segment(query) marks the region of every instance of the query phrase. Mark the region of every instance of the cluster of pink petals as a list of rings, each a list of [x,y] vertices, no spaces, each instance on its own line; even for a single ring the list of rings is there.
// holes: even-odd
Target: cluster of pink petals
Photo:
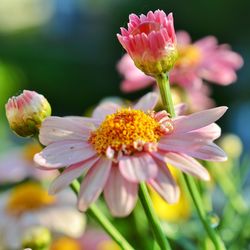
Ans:
[[[221,85],[228,85],[236,81],[237,77],[235,71],[240,68],[243,64],[243,59],[238,53],[234,52],[230,49],[230,46],[225,44],[219,45],[217,39],[212,36],[208,36],[201,39],[192,44],[190,36],[187,32],[183,31],[179,31],[177,35],[178,46],[183,47],[191,45],[195,47],[199,52],[201,57],[199,63],[192,68],[188,69],[182,68],[177,68],[173,70],[172,75],[172,82],[175,82],[185,86],[190,84],[193,85],[201,84],[203,79],[207,81],[215,83]]]
[[[140,58],[146,61],[150,61],[159,60],[161,57],[166,55],[168,46],[171,50],[171,47],[175,46],[176,40],[173,21],[173,17],[171,12],[167,17],[164,11],[156,10],[155,12],[149,11],[146,15],[142,14],[139,16],[132,14],[129,17],[128,29],[121,28],[121,36],[119,33],[117,36],[120,42],[124,48],[129,54],[133,58]]]
[[[237,78],[235,71],[243,65],[243,59],[238,53],[231,51],[229,45],[218,45],[217,39],[212,36],[205,37],[192,44],[190,36],[187,32],[182,31],[176,33],[177,39],[177,47],[194,46],[199,51],[200,55],[199,63],[194,65],[183,65],[176,67],[174,67],[170,73],[170,82],[186,87],[199,88],[202,84],[202,80],[206,80],[221,85],[227,85],[233,83]],[[123,92],[132,92],[149,86],[155,83],[154,78],[146,75],[136,67],[128,54],[125,54],[118,64],[118,71],[126,78],[122,81],[121,88]]]
[[[135,205],[137,200],[138,186],[139,182],[145,181],[155,189],[167,202],[172,203],[177,202],[179,195],[179,189],[166,164],[170,164],[184,172],[205,180],[209,180],[209,172],[197,161],[193,157],[204,160],[215,161],[222,161],[226,160],[226,155],[213,141],[219,137],[221,133],[220,129],[214,122],[224,114],[227,108],[221,107],[203,111],[186,116],[178,116],[172,119],[173,127],[173,132],[162,136],[158,142],[154,151],[146,150],[130,155],[121,155],[117,161],[108,158],[104,155],[99,155],[88,141],[90,133],[98,127],[102,122],[106,115],[114,113],[121,107],[111,102],[107,102],[97,107],[94,112],[92,118],[74,117],[50,117],[45,120],[41,126],[39,138],[41,143],[47,146],[43,151],[35,155],[34,160],[38,164],[44,169],[48,170],[62,168],[66,167],[62,174],[55,179],[50,188],[50,192],[53,194],[63,189],[75,179],[84,174],[85,176],[81,184],[80,193],[78,199],[78,206],[80,210],[85,211],[100,195],[104,190],[104,197],[113,216],[126,216],[131,212]],[[139,102],[132,108],[147,112],[153,109],[158,100],[158,95],[154,93],[150,93],[140,99]]]

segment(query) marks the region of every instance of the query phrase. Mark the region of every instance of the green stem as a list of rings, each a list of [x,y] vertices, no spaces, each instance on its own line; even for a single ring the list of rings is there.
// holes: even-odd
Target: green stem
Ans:
[[[162,250],[171,250],[171,248],[168,242],[166,237],[163,232],[161,228],[160,223],[154,211],[152,203],[145,183],[141,182],[143,183],[140,183],[139,197],[145,212],[150,223],[154,234],[157,241],[161,249]]]
[[[157,76],[156,79],[158,86],[160,90],[161,97],[164,108],[170,115],[172,117],[176,116],[175,115],[174,103],[173,105],[173,103],[170,89],[169,78],[167,74],[163,73],[163,74]]]
[[[93,204],[87,211],[86,213],[90,216],[102,226],[102,227],[111,237],[123,250],[134,250],[134,249],[119,232],[111,223],[105,216],[98,208],[97,206]],[[71,184],[71,188],[77,196],[79,194],[80,186],[80,182],[79,184],[78,180],[74,180]]]
[[[222,241],[217,233],[211,226],[208,220],[205,209],[204,209],[202,200],[199,192],[195,182],[193,178],[192,177],[185,174],[184,173],[184,178],[187,186],[189,190],[190,194],[192,198],[197,211],[199,217],[208,235],[214,244],[216,249],[217,250],[222,250],[226,249],[223,242]]]
[[[198,190],[195,182],[193,178],[184,174],[184,179],[192,198],[197,211],[199,217],[208,235],[214,244],[216,248],[216,250],[224,250],[226,249],[223,242],[220,237],[217,233],[211,226],[207,218],[205,210],[203,206],[202,200],[200,194]],[[159,87],[162,100],[164,107],[171,117],[175,117],[175,112],[173,103],[171,95],[169,79],[167,74],[161,74],[156,77],[156,80]]]

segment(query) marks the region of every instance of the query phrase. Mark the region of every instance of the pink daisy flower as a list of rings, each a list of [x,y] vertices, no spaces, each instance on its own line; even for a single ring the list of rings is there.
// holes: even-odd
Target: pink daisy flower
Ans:
[[[111,102],[107,102],[99,106],[94,110],[92,118],[74,117],[49,117],[42,124],[39,137],[41,143],[47,146],[43,151],[35,155],[34,161],[45,169],[54,169],[66,167],[62,174],[55,179],[50,188],[50,193],[55,193],[69,185],[74,179],[84,174],[78,199],[78,206],[81,211],[86,211],[91,204],[96,201],[100,194],[104,191],[104,197],[113,216],[126,216],[132,211],[136,203],[139,183],[145,181],[169,203],[177,202],[179,195],[179,190],[167,166],[169,163],[184,172],[205,180],[209,180],[209,172],[197,161],[193,157],[200,159],[212,161],[224,161],[226,157],[225,153],[212,141],[220,136],[220,129],[214,122],[224,114],[227,108],[223,107],[207,110],[187,116],[180,116],[170,119],[166,111],[154,112],[153,109],[158,100],[158,94],[150,93],[141,98],[134,107],[124,108]]]
[[[237,77],[235,71],[243,65],[243,59],[238,53],[231,51],[229,45],[218,45],[217,39],[212,36],[205,37],[192,44],[191,39],[188,33],[184,31],[176,32],[177,41],[178,58],[170,74],[170,82],[186,87],[199,88],[202,84],[202,80],[206,80],[221,85],[228,85],[237,80]],[[154,78],[146,75],[136,67],[128,54],[125,54],[118,63],[118,71],[126,78],[122,81],[121,90],[125,92],[132,92],[146,87],[156,83],[155,82]]]
[[[160,10],[156,10],[155,12],[149,11],[146,16],[142,14],[143,15],[138,16],[132,13],[129,17],[128,29],[121,28],[121,34],[117,34],[118,39],[124,48],[128,53],[134,61],[135,65],[142,70],[145,74],[150,75],[156,75],[165,72],[169,71],[172,67],[177,57],[176,46],[176,39],[174,27],[174,23],[172,13],[166,15],[164,11]]]
[[[217,39],[212,36],[208,36],[201,39],[197,41],[192,44],[190,35],[184,31],[177,32],[178,50],[180,58],[177,62],[172,72],[171,71],[172,82],[180,84],[184,86],[186,85],[190,85],[194,86],[202,83],[202,79],[211,82],[221,85],[228,85],[236,81],[237,77],[235,71],[240,68],[243,64],[243,59],[238,53],[234,52],[230,49],[230,46],[225,44],[219,45]]]

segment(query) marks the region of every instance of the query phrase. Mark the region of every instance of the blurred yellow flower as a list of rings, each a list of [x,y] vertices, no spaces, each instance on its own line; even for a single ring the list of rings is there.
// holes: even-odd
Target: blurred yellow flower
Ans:
[[[172,222],[175,222],[187,219],[190,216],[191,210],[190,204],[188,199],[186,195],[183,193],[184,191],[180,182],[180,172],[175,168],[169,165],[168,164],[169,170],[170,168],[171,173],[175,179],[179,184],[180,190],[180,197],[178,202],[174,204],[169,204],[162,199],[152,188],[150,192],[154,208],[156,212],[160,219],[165,220]]]
[[[223,135],[219,142],[220,146],[221,146],[228,156],[228,157],[235,158],[233,159],[240,157],[241,154],[243,149],[243,145],[241,140],[237,135],[233,134],[227,134]]]
[[[52,205],[55,201],[55,197],[48,195],[47,190],[44,189],[40,184],[32,182],[28,182],[23,184],[22,184],[14,188],[10,194],[9,199],[6,205],[6,209],[10,214],[19,215],[25,212],[32,211],[39,209],[45,206]]]
[[[55,240],[52,244],[50,248],[50,250],[81,250],[81,248],[79,242],[75,239],[68,237],[64,237],[66,236],[59,238]]]

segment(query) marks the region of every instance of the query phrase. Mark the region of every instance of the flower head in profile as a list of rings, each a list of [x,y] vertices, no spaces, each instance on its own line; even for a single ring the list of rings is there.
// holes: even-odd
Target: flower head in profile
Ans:
[[[39,137],[41,143],[47,146],[43,151],[35,155],[34,161],[45,169],[65,168],[61,175],[57,177],[50,188],[50,192],[54,193],[64,188],[76,178],[84,174],[85,176],[81,185],[78,201],[79,210],[85,211],[100,195],[104,190],[104,197],[112,214],[116,216],[124,216],[129,214],[135,206],[139,183],[145,181],[169,203],[175,203],[179,196],[179,189],[166,165],[171,164],[185,172],[205,180],[209,180],[209,173],[193,157],[205,160],[222,161],[226,159],[225,153],[212,141],[220,136],[220,129],[214,122],[224,114],[226,106],[204,111],[187,116],[180,116],[171,120],[166,111],[154,112],[153,109],[158,100],[158,95],[154,93],[149,93],[141,99],[132,107],[125,108],[110,102],[105,103],[97,107],[93,113],[93,118],[71,117],[49,117],[42,124]]]
[[[10,98],[5,106],[6,110],[6,115],[10,126],[13,131],[17,134],[23,137],[31,136],[37,134],[38,134],[40,125],[45,118],[51,115],[51,109],[50,105],[47,100],[44,96],[39,94],[34,91],[24,90],[22,94]]]
[[[177,43],[178,58],[173,68],[170,72],[170,82],[186,88],[193,88],[198,89],[202,84],[203,80],[215,83],[221,85],[228,85],[236,81],[237,77],[235,71],[241,67],[243,63],[242,57],[237,53],[231,50],[229,46],[224,44],[219,46],[217,39],[212,36],[205,37],[193,43],[188,33],[184,31],[176,32]],[[149,86],[155,83],[154,78],[151,77],[144,74],[134,65],[133,61],[128,54],[125,54],[119,62],[118,65],[118,70],[124,77],[121,86],[122,91],[127,92],[132,92]]]
[[[131,57],[138,68],[142,70],[145,74],[154,76],[169,71],[173,66],[177,58],[176,42],[176,38],[175,33],[172,12],[168,16],[161,10],[156,10],[155,12],[149,11],[147,15],[143,15],[138,16],[132,13],[129,17],[128,29],[121,28],[121,34],[118,34],[117,36],[121,44]]]

